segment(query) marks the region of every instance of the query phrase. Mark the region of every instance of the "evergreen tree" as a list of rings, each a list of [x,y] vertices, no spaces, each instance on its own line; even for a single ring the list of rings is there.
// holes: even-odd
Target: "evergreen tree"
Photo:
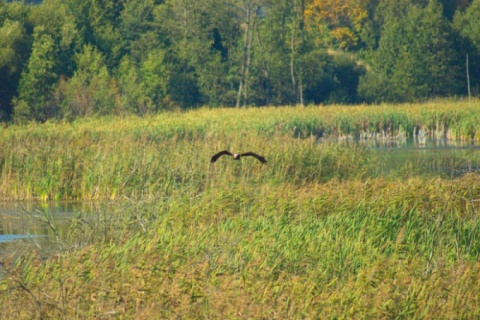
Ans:
[[[2,22],[3,25],[0,28],[0,121],[4,121],[8,119],[12,112],[12,99],[16,94],[21,72],[26,56],[26,52],[28,51],[29,43],[25,28],[23,26],[19,21],[14,21],[7,19]]]
[[[54,116],[56,113],[55,107],[51,105],[51,96],[57,79],[57,75],[54,71],[56,53],[53,38],[48,34],[44,34],[44,27],[35,27],[34,40],[32,50],[26,70],[22,73],[20,81],[18,98],[14,104],[14,116],[16,121],[22,122],[28,120],[33,120],[44,121],[50,117]]]
[[[119,27],[123,40],[125,41],[126,53],[136,56],[136,58],[158,48],[160,44],[154,33],[154,14],[156,6],[153,0],[134,0],[125,2],[125,5],[119,16]]]
[[[108,68],[112,69],[118,65],[122,57],[125,53],[126,41],[121,33],[120,22],[120,16],[123,9],[125,1],[121,0],[64,0],[68,15],[74,17],[73,19],[77,24],[77,28],[83,39],[81,45],[86,44],[90,44],[94,46],[105,55],[105,62]],[[80,51],[81,47],[76,49]]]
[[[386,24],[379,43],[379,47],[374,56],[374,73],[367,76],[361,86],[363,93],[369,92],[370,98],[373,92],[386,94],[380,98],[392,100],[410,100],[458,94],[462,86],[460,69],[461,59],[456,48],[456,40],[451,25],[442,15],[441,6],[435,1],[430,1],[425,8],[418,6],[411,6],[404,17],[400,17]],[[383,88],[376,90],[372,87],[375,83],[389,87],[387,91]],[[374,78],[388,79],[387,83],[383,84],[376,82]]]

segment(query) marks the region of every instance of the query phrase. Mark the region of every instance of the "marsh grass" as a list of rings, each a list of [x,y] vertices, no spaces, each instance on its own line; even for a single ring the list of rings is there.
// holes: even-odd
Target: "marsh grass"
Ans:
[[[207,160],[214,152],[225,149],[262,151],[270,162],[265,179],[279,181],[326,181],[332,178],[344,178],[378,175],[381,162],[378,158],[371,160],[373,153],[358,146],[318,145],[317,138],[346,137],[390,139],[412,137],[420,127],[433,137],[449,137],[459,139],[478,139],[479,103],[445,102],[439,103],[428,103],[424,105],[337,107],[219,109],[203,109],[182,113],[168,113],[149,118],[105,118],[82,120],[72,123],[48,123],[41,126],[5,127],[0,130],[0,157],[2,182],[0,192],[4,198],[53,200],[64,199],[113,199],[124,196],[138,198],[155,195],[155,190],[170,189],[190,181],[197,186],[208,178],[211,171]],[[226,170],[240,170],[238,166],[218,165]],[[257,167],[241,171],[256,176]]]
[[[110,221],[112,233],[107,238],[98,236],[81,249],[53,257],[45,261],[30,254],[5,267],[2,300],[6,318],[23,317],[50,317],[79,318],[115,316],[145,318],[152,317],[221,318],[229,315],[236,317],[397,317],[401,316],[438,318],[446,315],[463,318],[478,315],[480,238],[478,209],[467,199],[480,193],[477,176],[472,175],[458,180],[412,178],[404,182],[376,179],[364,181],[331,181],[323,184],[309,183],[299,187],[286,183],[253,187],[248,182],[237,182],[228,190],[224,186],[212,187],[193,199],[187,192],[164,200],[155,199],[138,202],[127,202],[112,208],[110,212],[116,219]]]
[[[2,194],[7,198],[41,198],[110,199],[89,217],[75,216],[61,252],[46,258],[40,250],[1,260],[0,298],[3,319],[59,318],[63,319],[242,318],[474,318],[480,316],[480,206],[480,182],[478,174],[469,174],[453,179],[403,172],[385,177],[382,160],[368,147],[316,142],[315,130],[320,130],[319,121],[336,117],[336,111],[346,118],[350,111],[368,114],[370,107],[355,109],[340,108],[322,111],[322,118],[310,118],[313,108],[289,109],[201,110],[185,114],[120,120],[115,129],[113,119],[98,119],[70,124],[47,124],[39,126],[2,128]],[[214,152],[223,149],[260,152],[270,162],[265,166],[248,157],[239,162],[223,157],[213,166],[208,161]],[[342,122],[342,132],[356,126],[353,116]],[[404,110],[421,113],[416,106],[406,106]],[[447,114],[459,112],[440,106]]]
[[[206,139],[179,139],[175,137],[170,140],[158,142],[154,140],[140,142],[131,137],[108,137],[99,142],[82,140],[70,141],[55,140],[37,141],[26,148],[24,143],[7,146],[3,149],[6,154],[2,168],[3,183],[0,187],[0,192],[6,199],[33,199],[48,200],[71,199],[82,200],[127,198],[138,199],[157,197],[159,193],[168,193],[173,190],[188,187],[194,193],[203,190],[208,184],[217,182],[220,175],[232,180],[248,178],[279,182],[286,181],[297,183],[309,181],[327,181],[333,178],[342,179],[352,177],[370,176],[375,173],[374,154],[371,150],[358,146],[350,147],[333,144],[319,144],[313,139],[306,140],[284,136],[270,138],[243,134],[228,134]],[[268,166],[263,166],[254,159],[247,158],[240,162],[233,162],[226,158],[221,158],[214,166],[209,163],[210,158],[216,151],[225,149],[238,150],[252,150],[263,153],[269,161]]]

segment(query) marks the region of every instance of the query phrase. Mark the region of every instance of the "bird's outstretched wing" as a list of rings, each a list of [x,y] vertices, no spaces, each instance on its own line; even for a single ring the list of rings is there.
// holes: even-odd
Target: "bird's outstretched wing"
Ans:
[[[255,153],[251,152],[248,152],[244,153],[240,155],[241,157],[246,156],[252,156],[256,158],[261,162],[264,164],[267,163],[267,160],[263,157]]]
[[[226,150],[224,150],[214,155],[211,159],[211,163],[213,163],[217,161],[217,159],[223,155],[228,155],[233,156],[233,154]]]

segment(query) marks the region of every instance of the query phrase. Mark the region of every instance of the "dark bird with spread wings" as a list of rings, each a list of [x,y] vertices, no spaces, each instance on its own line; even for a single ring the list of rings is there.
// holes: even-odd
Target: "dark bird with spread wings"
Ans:
[[[233,154],[230,152],[226,150],[224,150],[214,155],[211,159],[211,163],[212,163],[216,162],[218,158],[219,158],[223,155],[228,155],[234,158],[232,159],[235,160],[240,160],[241,157],[249,156],[253,156],[254,157],[264,164],[267,163],[266,159],[263,157],[252,152],[248,152],[240,154],[234,153],[236,154]]]

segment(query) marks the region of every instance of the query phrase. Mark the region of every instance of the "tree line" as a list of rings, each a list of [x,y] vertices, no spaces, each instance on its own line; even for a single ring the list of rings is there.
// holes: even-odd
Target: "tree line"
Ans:
[[[295,105],[341,103],[370,103],[411,101],[436,97],[477,95],[480,88],[480,0],[119,0],[70,0],[10,1],[0,0],[0,119],[18,121],[45,121],[51,118],[73,119],[93,115],[124,114],[149,114],[164,110],[202,106]]]

